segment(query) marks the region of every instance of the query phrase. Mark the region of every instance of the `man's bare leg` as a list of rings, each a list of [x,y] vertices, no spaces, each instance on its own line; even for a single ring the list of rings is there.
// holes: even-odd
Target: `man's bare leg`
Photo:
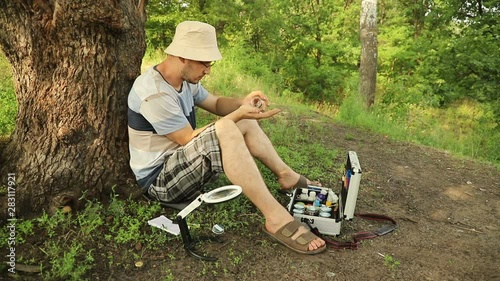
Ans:
[[[232,183],[242,187],[243,192],[256,207],[261,211],[265,218],[265,227],[269,232],[274,233],[287,223],[294,219],[288,212],[272,195],[269,191],[248,148],[244,138],[240,130],[233,121],[226,119],[221,119],[215,123],[216,133],[220,143],[225,174]],[[325,244],[324,240],[318,238],[310,242],[309,246],[309,250],[314,250],[319,248]],[[301,234],[307,232],[306,227],[301,227],[291,239],[295,239]]]
[[[260,127],[256,120],[242,120],[236,123],[244,137],[246,145],[251,154],[265,165],[278,177],[278,181],[283,189],[292,189],[299,180],[300,175],[293,170],[285,163],[283,161],[276,151],[268,137]],[[306,183],[311,184],[313,183],[309,179]]]

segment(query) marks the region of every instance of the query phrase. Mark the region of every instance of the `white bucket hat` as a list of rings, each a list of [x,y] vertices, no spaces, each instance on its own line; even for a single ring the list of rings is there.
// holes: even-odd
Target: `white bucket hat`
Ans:
[[[169,46],[165,49],[165,53],[175,56],[192,60],[208,62],[211,61],[220,60],[222,56],[218,48],[216,36],[216,32],[214,27],[206,23],[195,21],[185,21],[178,24],[173,40]]]

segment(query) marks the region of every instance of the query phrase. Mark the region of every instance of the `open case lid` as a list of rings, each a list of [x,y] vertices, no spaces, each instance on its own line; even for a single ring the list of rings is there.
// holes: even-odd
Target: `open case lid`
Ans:
[[[358,194],[362,171],[357,155],[355,151],[348,151],[347,157],[343,177],[342,175],[341,188],[339,202],[339,207],[341,218],[348,220],[352,219],[354,216],[354,212],[357,198]]]

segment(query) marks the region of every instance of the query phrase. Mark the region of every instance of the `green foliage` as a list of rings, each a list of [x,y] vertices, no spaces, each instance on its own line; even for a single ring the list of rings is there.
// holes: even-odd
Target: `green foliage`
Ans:
[[[384,265],[389,268],[389,269],[394,270],[398,269],[400,265],[400,262],[396,259],[390,255],[385,255],[384,258]]]
[[[112,240],[117,243],[120,244],[136,243],[141,241],[145,238],[148,238],[143,233],[142,227],[146,221],[154,217],[162,208],[157,204],[145,207],[141,202],[130,200],[125,201],[118,199],[117,196],[113,196],[108,208],[104,213],[108,219],[108,226],[110,231],[113,235],[106,236],[107,240]]]
[[[50,238],[55,237],[57,228],[61,227],[65,230],[67,229],[68,223],[70,219],[66,217],[62,210],[58,210],[54,215],[50,216],[44,211],[41,217],[37,218],[36,221],[38,222],[39,226],[45,228],[47,233],[47,236]]]
[[[172,237],[168,237],[161,231],[147,226],[146,221],[155,217],[161,212],[161,207],[157,204],[147,204],[142,201],[120,199],[115,195],[111,195],[112,200],[107,205],[94,201],[86,201],[84,209],[76,213],[64,213],[61,209],[51,215],[44,213],[39,217],[34,219],[18,221],[16,228],[16,245],[20,248],[29,244],[36,228],[38,237],[45,237],[42,244],[38,247],[34,248],[31,254],[37,256],[36,262],[42,266],[42,277],[46,280],[88,280],[88,274],[95,266],[96,258],[108,258],[108,266],[116,266],[131,259],[135,260],[141,256],[130,250],[121,251],[122,255],[118,257],[112,254],[116,249],[117,245],[133,246],[137,243],[142,243],[144,249],[157,250],[164,247],[168,239],[176,239]],[[20,260],[29,260],[29,263],[36,263],[29,256],[16,256]],[[0,237],[7,237],[8,233],[3,228]],[[109,241],[110,245],[102,245],[102,238]],[[40,260],[40,252],[45,257]]]
[[[52,267],[50,271],[44,271],[43,274],[45,280],[88,280],[83,276],[93,267],[94,259],[92,254],[93,250],[85,250],[82,243],[73,240],[68,250],[62,251],[57,244],[53,244],[50,250],[54,251],[51,253],[60,256],[51,260],[50,263]]]
[[[376,101],[371,111],[366,112],[354,106],[360,51],[359,28],[360,4],[352,1],[233,0],[229,1],[217,0],[151,0],[147,6],[148,19],[146,28],[148,49],[146,59],[156,63],[165,57],[163,50],[171,41],[177,24],[185,20],[205,21],[215,26],[224,59],[216,64],[204,83],[214,93],[229,96],[241,96],[255,89],[262,89],[276,101],[313,104],[320,111],[339,120],[384,132],[394,132],[402,138],[404,134],[418,142],[450,148],[460,154],[497,161],[498,155],[496,145],[500,115],[500,73],[497,68],[500,63],[500,42],[497,37],[500,32],[498,3],[492,0],[483,1],[478,5],[465,5],[460,0],[442,1],[405,2],[390,0],[378,2],[378,67]],[[12,133],[17,109],[9,64],[2,55],[0,59],[0,67],[5,70],[0,73],[0,136]],[[453,123],[441,118],[465,102],[470,102],[481,117]],[[431,133],[442,137],[435,141]],[[470,126],[479,126],[473,129],[466,129]],[[467,118],[462,115],[454,117]]]
[[[153,0],[148,2],[147,9],[146,10],[148,17],[146,24],[146,43],[149,50],[162,49],[166,48],[172,39],[175,31],[175,27],[178,23],[172,15],[177,14],[184,9],[178,1],[167,1]]]
[[[20,235],[16,235],[16,245],[20,245],[24,243],[26,241],[23,238],[34,234],[34,225],[33,221],[29,220],[20,220],[22,221],[17,221],[16,230]]]
[[[455,103],[444,109],[425,106],[410,102],[402,103],[392,103],[391,107],[375,105],[371,110],[367,110],[362,103],[360,97],[356,94],[350,94],[345,99],[336,116],[338,121],[343,122],[352,126],[364,128],[398,139],[410,141],[455,152],[456,154],[472,158],[487,160],[497,164],[500,159],[500,150],[497,144],[500,142],[500,132],[497,121],[495,122],[493,109],[485,104],[471,101],[463,101],[459,103]]]
[[[147,8],[148,20],[146,24],[146,31],[148,48],[153,50],[166,48],[171,41],[177,24],[186,20],[195,20],[209,23],[216,27],[220,35],[219,37],[220,43],[224,44],[225,40],[224,34],[224,30],[241,30],[245,22],[240,20],[235,20],[236,17],[241,16],[245,14],[242,3],[238,1],[210,0],[188,0],[184,1],[168,0],[153,0],[148,2]],[[224,6],[224,10],[219,8]]]
[[[443,103],[448,104],[465,98],[493,104],[497,120],[500,120],[500,111],[498,99],[500,74],[497,67],[500,63],[500,44],[496,34],[500,32],[499,24],[492,26],[475,24],[470,26],[456,26],[450,33],[449,37],[445,37],[433,51],[422,57],[427,65],[422,65],[418,70],[421,77],[429,77],[430,86],[434,89],[434,94],[442,98]]]
[[[429,7],[419,6],[399,7],[397,3],[382,6],[384,23],[380,26],[379,43],[379,101],[390,110],[409,104],[426,107],[446,107],[460,100],[469,99],[490,105],[494,113],[493,119],[500,120],[500,105],[498,100],[500,73],[496,67],[500,62],[500,43],[496,35],[499,31],[498,16],[498,9],[493,9],[492,3],[483,3],[482,11],[477,10],[478,5],[463,5],[462,1],[436,2],[428,3]],[[425,10],[426,16],[415,12]],[[400,10],[407,10],[406,14],[399,13]]]
[[[356,37],[354,42],[357,46],[357,21],[352,21],[351,12],[359,13],[357,9],[350,9],[356,5],[347,7],[349,14],[336,21],[332,22],[329,16],[341,10],[342,5],[336,5],[331,2],[264,1],[223,1],[219,0],[199,1],[152,1],[148,6],[147,38],[150,50],[163,49],[169,44],[175,29],[175,25],[184,20],[197,20],[209,22],[216,27],[221,48],[227,51],[226,47],[238,49],[245,52],[244,56],[253,58],[238,62],[244,68],[248,68],[248,63],[257,58],[254,64],[250,66],[249,72],[258,76],[270,70],[281,75],[284,86],[294,91],[302,92],[306,98],[316,100],[328,99],[339,103],[343,84],[342,76],[356,71],[359,50],[351,48],[352,43],[339,40],[345,37]],[[222,4],[225,8],[219,9]],[[344,27],[347,22],[349,27]]]
[[[309,100],[328,100],[339,104],[344,84],[342,77],[356,70],[357,58],[353,59],[353,55],[360,54],[346,46],[353,43],[339,40],[341,36],[351,37],[353,29],[351,24],[344,28],[346,21],[332,20],[331,16],[341,9],[331,1],[317,2],[277,1],[277,6],[282,23],[279,36],[283,38],[283,45],[278,47],[284,60],[279,69],[284,78],[286,87],[291,90],[301,92]],[[347,12],[352,11],[347,8]],[[339,48],[343,46],[348,48]]]
[[[160,13],[177,23],[186,19],[204,20],[216,26],[224,59],[216,65],[205,83],[216,94],[240,96],[256,89],[263,89],[268,94],[285,102],[311,103],[320,111],[343,122],[366,128],[401,139],[409,140],[450,150],[462,155],[498,162],[497,142],[499,131],[500,110],[499,87],[500,75],[496,66],[500,64],[498,10],[493,1],[483,1],[481,5],[465,5],[460,1],[408,2],[386,1],[380,2],[378,8],[378,68],[376,102],[373,108],[368,111],[358,104],[357,89],[358,64],[360,52],[359,31],[359,7],[357,3],[344,1],[300,2],[288,0],[270,1],[225,1],[229,12],[221,11],[213,12],[219,1],[183,1],[184,5],[170,3],[169,9],[177,9],[175,13]],[[449,114],[464,102],[468,103],[473,116]],[[451,118],[461,118],[458,123]],[[173,36],[173,27],[168,30]]]
[[[94,233],[104,224],[104,220],[101,211],[102,207],[99,203],[93,202],[88,202],[85,209],[76,219],[79,226],[80,226],[79,231],[82,235],[90,235]]]

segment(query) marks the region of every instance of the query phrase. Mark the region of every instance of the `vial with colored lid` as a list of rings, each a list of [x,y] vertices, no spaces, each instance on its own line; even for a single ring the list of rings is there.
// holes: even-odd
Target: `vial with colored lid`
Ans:
[[[330,192],[327,197],[325,205],[329,207],[336,203],[337,203],[338,199],[338,196],[336,195],[332,192]]]
[[[320,206],[326,199],[327,195],[327,191],[325,190],[321,190],[321,191],[316,197],[314,204],[316,206]]]

